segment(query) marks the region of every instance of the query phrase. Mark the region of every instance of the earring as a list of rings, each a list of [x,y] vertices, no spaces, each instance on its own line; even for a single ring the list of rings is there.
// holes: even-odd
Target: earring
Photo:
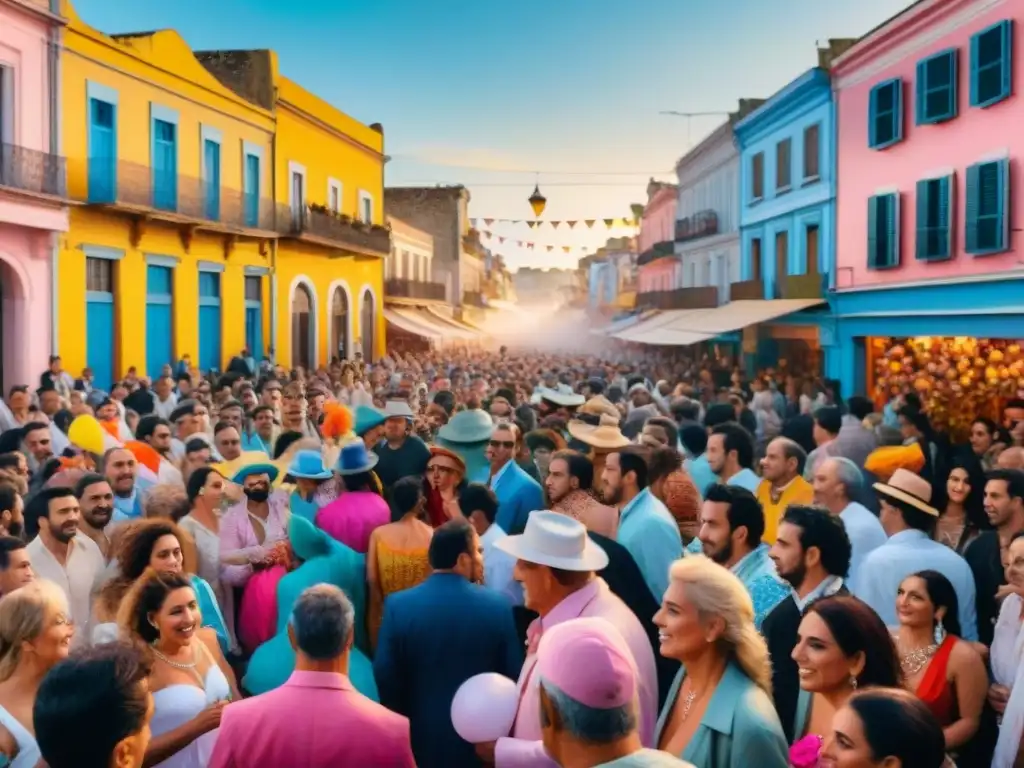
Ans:
[[[941,619],[939,619],[936,623],[934,631],[934,641],[936,645],[942,645],[947,634]]]
[[[851,674],[850,677],[850,685],[852,690],[856,691],[858,686],[858,682],[855,675]]]

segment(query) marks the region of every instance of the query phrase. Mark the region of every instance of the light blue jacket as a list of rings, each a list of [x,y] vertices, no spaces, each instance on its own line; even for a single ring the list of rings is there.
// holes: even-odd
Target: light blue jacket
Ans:
[[[788,746],[779,720],[769,695],[748,678],[735,662],[730,662],[712,695],[699,725],[680,758],[701,768],[786,768],[789,764]],[[657,724],[655,743],[661,743],[662,731],[670,715],[686,673],[685,667],[680,669],[670,690]]]
[[[669,567],[683,555],[683,547],[678,525],[663,503],[647,487],[622,508],[616,540],[628,550],[637,564],[656,602],[660,604],[669,582]]]
[[[540,484],[532,478],[513,460],[505,468],[492,487],[499,503],[496,520],[497,524],[510,535],[517,535],[523,532],[530,512],[545,509],[544,495]]]

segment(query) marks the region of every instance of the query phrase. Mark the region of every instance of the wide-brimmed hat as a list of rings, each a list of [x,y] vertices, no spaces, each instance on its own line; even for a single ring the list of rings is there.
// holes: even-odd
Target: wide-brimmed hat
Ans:
[[[527,562],[573,572],[600,571],[608,565],[609,559],[605,551],[591,540],[584,525],[569,516],[546,510],[530,512],[523,534],[507,536],[495,542],[494,546],[516,558]]]
[[[544,387],[539,387],[531,398],[531,402],[536,404],[542,401],[547,401],[557,406],[571,408],[578,407],[584,404],[586,399],[583,395],[567,392],[552,388]]]
[[[370,430],[384,423],[389,416],[383,411],[374,407],[364,405],[360,405],[355,409],[353,430],[355,434],[361,437]]]
[[[463,477],[466,475],[466,465],[464,459],[457,453],[451,450],[432,444],[429,448],[431,459],[438,458],[443,458],[448,460]],[[429,467],[430,460],[427,461]]]
[[[239,467],[230,478],[233,483],[241,485],[246,478],[254,475],[267,474],[271,483],[275,481],[279,474],[278,468],[272,464],[268,463],[253,463]]]
[[[622,432],[617,419],[608,415],[601,415],[599,424],[595,426],[580,420],[573,420],[568,423],[567,428],[571,436],[584,443],[597,449],[606,450],[618,449],[630,445],[630,441]]]
[[[404,418],[410,421],[414,421],[415,415],[407,402],[403,400],[388,400],[385,405],[385,419],[396,418]]]
[[[318,451],[308,450],[303,450],[296,453],[287,470],[287,474],[295,478],[314,480],[326,480],[332,477],[332,471],[325,466],[322,454]]]
[[[454,415],[447,424],[440,428],[437,434],[438,438],[448,443],[467,444],[483,442],[489,440],[494,427],[494,423],[491,417],[485,411],[477,409],[458,412]]]
[[[577,414],[589,414],[600,417],[603,413],[616,418],[619,418],[619,412],[615,405],[604,395],[596,395],[588,400],[578,409]]]
[[[926,514],[937,517],[941,514],[935,507],[931,506],[932,489],[930,483],[926,480],[908,470],[900,468],[895,470],[887,483],[878,482],[873,485],[874,490],[884,499],[904,503]]]
[[[362,440],[356,440],[343,446],[340,451],[336,469],[339,475],[352,475],[371,471],[379,461],[377,455],[369,451]]]

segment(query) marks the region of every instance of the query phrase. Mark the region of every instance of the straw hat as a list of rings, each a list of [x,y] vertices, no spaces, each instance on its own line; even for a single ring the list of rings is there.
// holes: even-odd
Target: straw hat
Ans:
[[[935,517],[939,517],[939,511],[930,504],[932,493],[931,485],[926,480],[907,470],[900,468],[893,473],[888,483],[877,482],[873,486],[874,490],[884,499],[904,503],[924,513]]]
[[[612,450],[625,447],[630,444],[630,440],[624,436],[619,426],[619,419],[603,413],[600,418],[600,422],[596,427],[579,420],[570,421],[567,428],[571,436],[584,443],[597,449],[606,450]]]

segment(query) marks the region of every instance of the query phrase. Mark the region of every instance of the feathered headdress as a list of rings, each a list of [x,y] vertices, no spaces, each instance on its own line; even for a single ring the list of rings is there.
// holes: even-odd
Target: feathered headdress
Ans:
[[[329,401],[324,404],[324,417],[321,427],[321,434],[325,440],[339,440],[352,432],[354,424],[354,418],[350,409],[335,401]]]

